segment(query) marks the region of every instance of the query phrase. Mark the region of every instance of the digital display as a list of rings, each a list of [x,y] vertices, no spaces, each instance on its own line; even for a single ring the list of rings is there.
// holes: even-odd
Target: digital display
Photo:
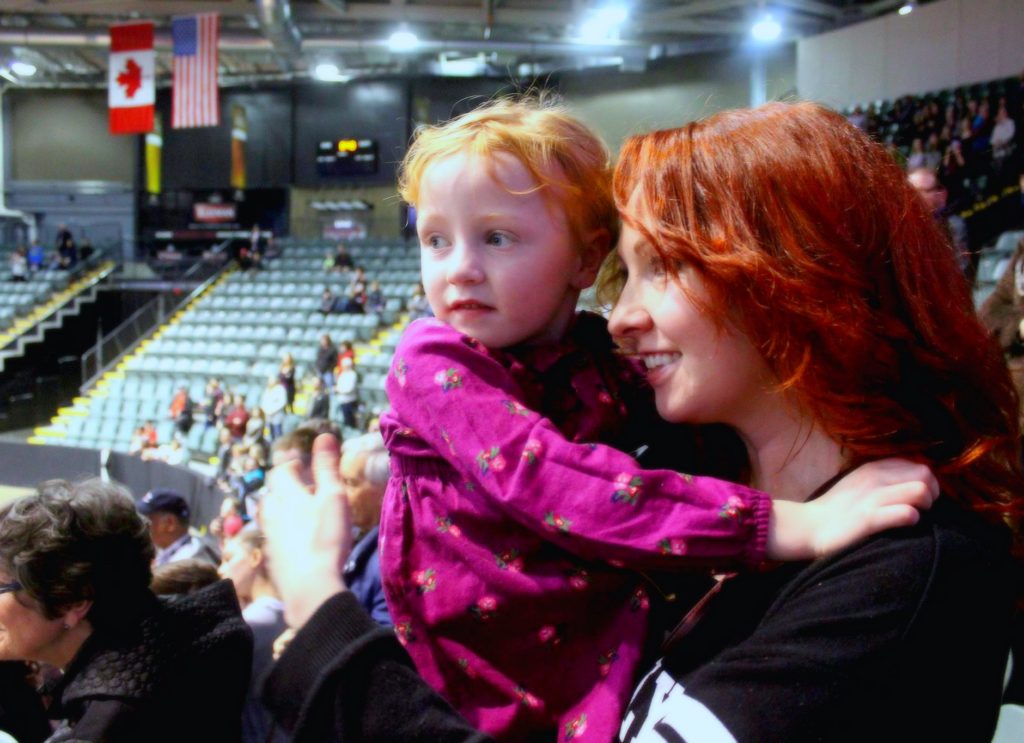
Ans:
[[[316,166],[318,175],[322,177],[340,177],[375,174],[378,170],[378,147],[376,139],[339,139],[320,142],[317,147]]]

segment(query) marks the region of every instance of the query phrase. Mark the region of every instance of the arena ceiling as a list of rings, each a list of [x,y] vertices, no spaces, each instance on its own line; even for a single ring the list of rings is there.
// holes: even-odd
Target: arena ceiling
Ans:
[[[334,65],[336,79],[395,73],[466,75],[532,75],[599,66],[639,72],[653,59],[738,47],[749,42],[752,23],[766,11],[782,25],[782,41],[815,34],[895,11],[908,0],[598,0],[250,0],[203,2],[180,0],[2,0],[0,14],[0,84],[30,87],[104,87],[110,24],[139,19],[155,21],[159,85],[170,80],[170,21],[173,16],[215,11],[221,15],[220,74],[222,85],[245,84],[267,80],[295,80],[314,75],[320,65]],[[399,29],[415,33],[420,43],[413,49],[396,53],[389,44],[389,36]],[[600,20],[589,28],[585,25],[613,2],[625,8],[626,16],[619,27]],[[10,66],[17,61],[35,67],[35,74],[24,74],[25,66]]]

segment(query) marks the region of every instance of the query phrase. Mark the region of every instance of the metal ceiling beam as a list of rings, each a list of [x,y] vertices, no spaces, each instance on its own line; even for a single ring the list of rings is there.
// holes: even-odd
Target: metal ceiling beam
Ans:
[[[777,6],[784,7],[814,15],[824,17],[832,21],[838,21],[842,16],[844,11],[836,6],[817,0],[772,0],[772,5]]]

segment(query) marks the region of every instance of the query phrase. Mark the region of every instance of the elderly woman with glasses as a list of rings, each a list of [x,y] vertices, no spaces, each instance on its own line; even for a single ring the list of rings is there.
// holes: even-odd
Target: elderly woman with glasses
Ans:
[[[154,550],[145,521],[137,512],[131,497],[123,489],[94,479],[76,484],[57,480],[42,484],[36,493],[0,508],[0,660],[26,660],[52,664],[64,672],[54,689],[50,716],[63,721],[49,741],[178,741],[201,730],[208,740],[238,741],[241,710],[251,663],[251,639],[230,586],[223,581],[193,595],[156,598],[149,588]]]

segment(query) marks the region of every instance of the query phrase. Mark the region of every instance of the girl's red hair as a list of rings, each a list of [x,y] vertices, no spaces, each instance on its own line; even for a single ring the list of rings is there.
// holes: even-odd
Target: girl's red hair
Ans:
[[[976,318],[971,295],[948,240],[892,157],[837,113],[811,103],[773,103],[756,109],[725,112],[684,127],[632,137],[624,146],[614,180],[615,198],[625,221],[641,231],[669,265],[691,264],[707,283],[711,313],[735,324],[753,341],[780,382],[847,451],[853,464],[891,455],[927,462],[937,472],[945,493],[972,509],[1007,515],[1018,511],[1024,482],[1020,465],[1017,396],[1001,353]]]

